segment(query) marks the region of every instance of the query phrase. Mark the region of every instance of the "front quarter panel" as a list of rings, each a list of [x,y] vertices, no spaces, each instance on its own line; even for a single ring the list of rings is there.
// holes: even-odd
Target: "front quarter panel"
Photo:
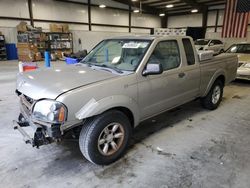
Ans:
[[[67,106],[68,110],[68,118],[65,124],[62,129],[67,129],[78,123],[82,122],[82,120],[102,113],[107,110],[117,107],[124,107],[128,109],[133,113],[135,125],[139,123],[140,116],[139,112],[139,108],[137,102],[138,93],[137,84],[137,80],[135,74],[131,74],[129,75],[123,76],[92,84],[87,86],[76,89],[63,94],[56,99],[63,103]]]
[[[102,99],[98,101],[97,101],[93,98],[87,103],[77,112],[75,113],[75,117],[80,120],[100,114],[109,109],[115,108],[118,107],[123,107],[127,108],[132,112],[135,117],[136,120],[134,121],[138,122],[139,120],[139,112],[137,104],[135,100],[127,96],[123,95],[114,95]]]

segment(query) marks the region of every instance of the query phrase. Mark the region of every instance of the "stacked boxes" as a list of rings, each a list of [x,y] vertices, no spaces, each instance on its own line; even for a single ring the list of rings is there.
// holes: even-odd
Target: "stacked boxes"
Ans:
[[[66,24],[50,24],[50,32],[61,32],[68,33],[69,31],[69,26]]]
[[[21,22],[17,26],[18,35],[17,36],[18,41],[17,46],[18,56],[18,60],[26,62],[41,61],[45,51],[49,51],[51,55],[51,59],[60,59],[64,57],[64,53],[69,54],[73,53],[73,40],[72,33],[69,32],[69,25],[65,24],[50,24],[50,32],[42,32],[42,28],[35,28],[29,25],[25,22]]]
[[[17,31],[20,32],[26,32],[27,30],[27,22],[22,21],[15,27],[17,27]]]
[[[40,52],[38,52],[37,46],[34,45],[29,43],[17,43],[18,54],[18,58],[20,61],[29,62],[38,61],[42,60],[42,58]]]

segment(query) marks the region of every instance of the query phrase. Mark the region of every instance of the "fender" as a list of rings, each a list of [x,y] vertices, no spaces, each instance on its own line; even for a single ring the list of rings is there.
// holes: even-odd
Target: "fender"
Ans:
[[[218,69],[214,74],[210,80],[207,87],[205,91],[206,92],[202,94],[202,97],[205,97],[207,95],[215,81],[219,76],[224,76],[226,81],[225,71],[221,69]]]
[[[110,109],[117,107],[124,107],[128,109],[132,112],[134,119],[134,124],[135,126],[139,124],[139,117],[140,117],[139,113],[139,109],[137,103],[131,98],[127,96],[119,95],[113,95],[115,96],[110,96],[97,101],[93,98],[87,103],[76,113],[75,112],[75,117],[80,120],[94,116],[102,113]]]

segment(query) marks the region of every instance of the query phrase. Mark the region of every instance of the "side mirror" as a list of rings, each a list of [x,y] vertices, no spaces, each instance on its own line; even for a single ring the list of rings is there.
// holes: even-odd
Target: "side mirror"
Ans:
[[[147,64],[147,65],[145,69],[142,73],[143,76],[151,75],[155,75],[163,73],[163,69],[162,64],[156,63],[152,63],[154,64]]]
[[[209,46],[214,46],[214,43],[210,43]]]

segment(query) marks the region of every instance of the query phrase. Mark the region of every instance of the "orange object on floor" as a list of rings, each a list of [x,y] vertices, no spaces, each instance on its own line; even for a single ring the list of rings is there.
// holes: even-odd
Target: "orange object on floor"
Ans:
[[[35,66],[23,66],[23,70],[24,72],[36,70],[38,68]]]
[[[28,63],[22,63],[23,71],[24,72],[36,70],[38,67],[36,63],[30,62]]]

